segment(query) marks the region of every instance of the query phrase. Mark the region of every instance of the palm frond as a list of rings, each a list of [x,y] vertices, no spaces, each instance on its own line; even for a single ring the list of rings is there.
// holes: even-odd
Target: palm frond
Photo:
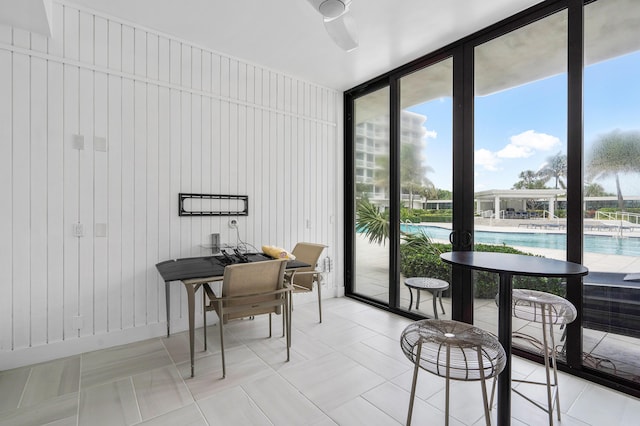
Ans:
[[[388,237],[389,233],[389,225],[388,220],[378,207],[372,204],[367,200],[361,200],[358,204],[357,208],[356,229],[364,233],[371,243],[383,244]]]

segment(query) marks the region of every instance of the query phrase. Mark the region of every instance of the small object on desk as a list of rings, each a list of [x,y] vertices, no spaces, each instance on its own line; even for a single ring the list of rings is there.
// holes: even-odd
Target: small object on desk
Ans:
[[[236,255],[241,263],[248,263],[249,261],[249,259],[242,253],[236,248],[233,249],[233,250]]]
[[[225,251],[227,250],[222,250],[221,252],[223,256],[223,259],[220,259],[224,262],[223,263],[227,265],[236,263],[234,259]]]
[[[262,251],[269,256],[275,259],[282,259],[284,258],[292,260],[296,259],[295,256],[284,249],[279,247],[268,245],[262,245]]]

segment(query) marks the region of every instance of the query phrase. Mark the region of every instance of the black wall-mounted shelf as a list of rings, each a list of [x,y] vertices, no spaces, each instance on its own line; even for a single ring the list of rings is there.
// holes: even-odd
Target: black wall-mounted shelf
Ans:
[[[179,193],[179,216],[248,216],[248,195],[243,195],[205,194],[190,193]]]

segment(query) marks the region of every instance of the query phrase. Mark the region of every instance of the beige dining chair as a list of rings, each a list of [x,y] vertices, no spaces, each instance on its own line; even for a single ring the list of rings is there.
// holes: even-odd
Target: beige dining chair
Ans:
[[[322,323],[321,288],[321,272],[316,269],[319,258],[322,252],[327,246],[320,244],[304,242],[297,243],[292,252],[296,259],[310,265],[309,267],[297,268],[289,273],[288,277],[293,289],[293,293],[308,292],[313,292],[314,283],[317,283],[319,318],[319,322]]]
[[[206,336],[206,312],[214,310],[219,318],[220,340],[222,363],[222,378],[226,377],[224,342],[224,324],[229,320],[267,314],[269,315],[269,337],[271,337],[271,314],[283,314],[287,343],[287,361],[289,361],[290,333],[290,322],[288,318],[291,287],[283,278],[287,260],[283,259],[230,265],[225,267],[223,281],[220,296],[208,286],[204,286],[206,295],[204,299],[204,323]]]

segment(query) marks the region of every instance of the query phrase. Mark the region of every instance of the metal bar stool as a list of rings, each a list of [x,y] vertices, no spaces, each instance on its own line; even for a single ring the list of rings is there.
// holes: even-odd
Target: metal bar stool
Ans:
[[[553,425],[553,409],[557,411],[557,419],[561,422],[561,414],[558,385],[557,364],[557,351],[553,329],[553,325],[563,326],[575,320],[577,311],[573,304],[564,298],[550,293],[526,289],[513,289],[512,302],[512,317],[542,324],[542,342],[532,336],[516,332],[512,337],[524,339],[540,348],[544,359],[546,382],[540,382],[514,379],[513,382],[525,383],[539,385],[545,385],[547,390],[547,407],[529,398],[517,389],[512,390],[539,408],[548,413],[549,425]]]
[[[401,335],[400,344],[405,355],[414,365],[414,372],[409,406],[406,424],[410,426],[419,368],[446,379],[445,395],[445,425],[449,425],[449,404],[450,380],[473,381],[481,381],[485,419],[487,426],[491,425],[486,384],[486,379],[495,378],[504,368],[506,360],[506,355],[496,336],[469,324],[450,320],[436,320],[428,319],[415,322],[406,327]]]

